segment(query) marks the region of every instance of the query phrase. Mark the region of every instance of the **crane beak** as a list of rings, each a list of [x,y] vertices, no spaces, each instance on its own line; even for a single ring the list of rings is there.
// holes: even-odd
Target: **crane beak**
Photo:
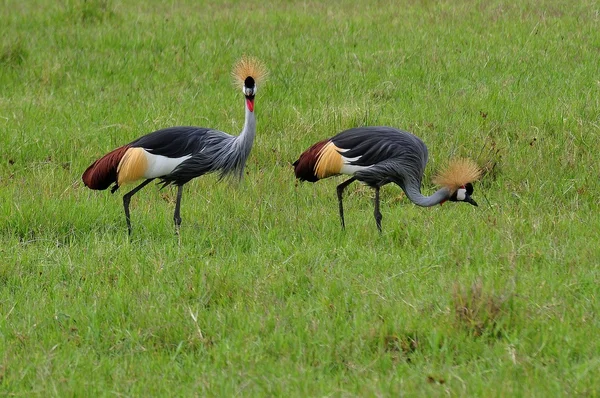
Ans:
[[[466,196],[465,201],[466,202],[474,206],[478,207],[478,206],[477,202],[470,197],[471,196]]]

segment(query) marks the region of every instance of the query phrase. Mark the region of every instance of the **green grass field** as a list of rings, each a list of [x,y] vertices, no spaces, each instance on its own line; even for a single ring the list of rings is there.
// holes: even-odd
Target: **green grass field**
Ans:
[[[600,172],[600,8],[594,0],[440,1],[222,2],[129,2],[112,0],[3,1],[0,10],[0,395],[17,396],[600,396],[600,219],[598,199]],[[271,73],[256,98],[257,136],[242,184],[224,183],[209,175],[185,185],[180,238],[173,233],[174,190],[150,185],[132,200],[133,235],[128,238],[120,195],[88,190],[81,182],[82,171],[99,156],[144,134],[172,125],[200,125],[237,134],[243,126],[244,102],[239,87],[232,86],[230,68],[245,53],[261,58]],[[434,193],[431,176],[453,156],[471,156],[487,171],[473,193],[480,207],[451,203],[427,209],[414,206],[396,185],[382,189],[383,234],[378,234],[373,217],[372,190],[355,183],[346,193],[346,231],[339,226],[335,188],[342,176],[312,184],[295,182],[291,162],[312,143],[359,125],[388,125],[412,131],[428,144],[430,156],[423,192]]]

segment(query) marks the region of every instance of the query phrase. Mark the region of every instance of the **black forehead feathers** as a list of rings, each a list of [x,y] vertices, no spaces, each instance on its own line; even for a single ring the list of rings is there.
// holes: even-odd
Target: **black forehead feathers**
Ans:
[[[245,78],[244,85],[247,88],[254,88],[255,86],[255,81],[253,77],[249,76]]]
[[[467,183],[465,186],[466,192],[468,195],[472,195],[474,190],[473,185],[471,183]]]

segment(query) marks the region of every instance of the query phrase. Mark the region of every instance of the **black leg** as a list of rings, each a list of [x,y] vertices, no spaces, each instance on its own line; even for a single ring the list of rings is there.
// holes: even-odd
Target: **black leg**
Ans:
[[[380,212],[380,187],[376,185],[375,189],[374,208],[374,215],[378,230],[381,234],[382,230],[381,225],[382,215]]]
[[[181,200],[183,188],[183,185],[178,185],[178,188],[176,202],[174,215],[174,219],[177,235],[179,232],[179,228],[181,224],[180,209]]]
[[[126,219],[128,230],[129,235],[131,235],[132,230],[131,226],[130,217],[129,207],[130,201],[132,196],[153,180],[154,179],[147,179],[130,191],[123,196],[123,202]]]
[[[356,180],[356,179],[357,178],[353,177],[343,182],[337,186],[337,193],[339,205],[339,213],[340,215],[342,228],[345,229],[345,225],[343,209],[343,205],[342,201],[343,193],[346,187]]]

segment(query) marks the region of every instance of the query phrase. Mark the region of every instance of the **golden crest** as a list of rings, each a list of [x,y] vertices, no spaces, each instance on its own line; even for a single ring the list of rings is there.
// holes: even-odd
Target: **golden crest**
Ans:
[[[264,64],[256,58],[254,57],[244,55],[236,64],[232,72],[232,75],[236,83],[243,85],[246,78],[251,76],[255,81],[257,85],[261,82],[267,77],[268,73],[266,68]]]
[[[466,158],[456,158],[451,161],[448,166],[436,175],[433,179],[433,183],[447,187],[452,192],[456,191],[457,189],[466,184],[477,180],[481,177],[482,173],[481,169],[478,166],[473,160]]]

